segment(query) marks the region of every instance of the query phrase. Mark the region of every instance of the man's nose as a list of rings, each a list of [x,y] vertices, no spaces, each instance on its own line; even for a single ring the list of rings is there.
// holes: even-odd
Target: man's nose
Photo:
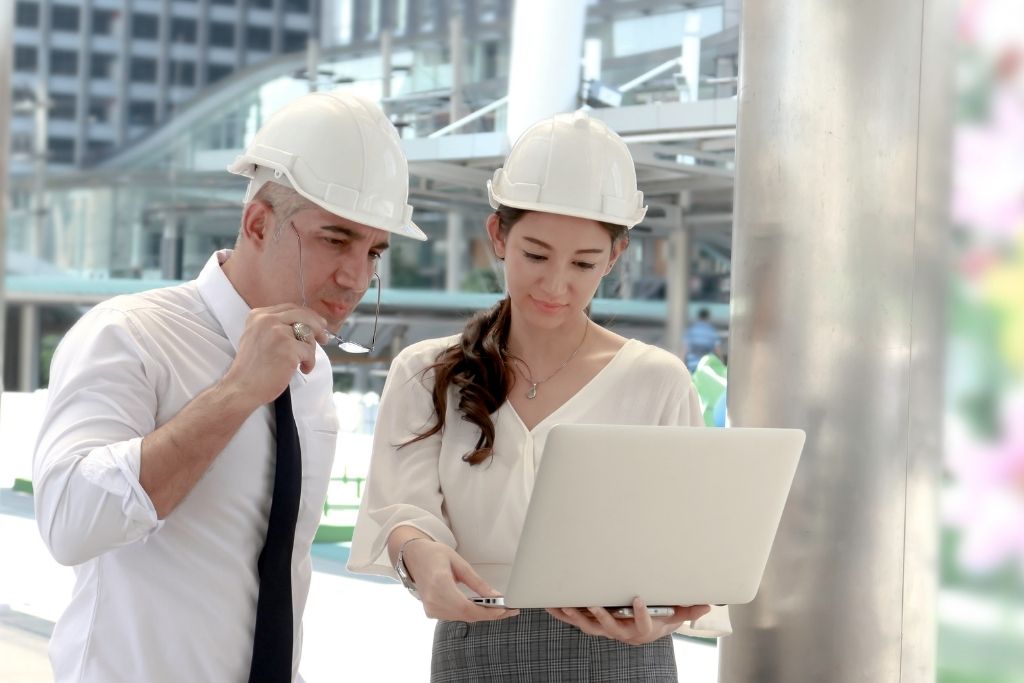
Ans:
[[[361,258],[346,258],[339,265],[335,272],[335,282],[341,287],[362,292],[368,289],[375,270],[375,262],[367,257]]]

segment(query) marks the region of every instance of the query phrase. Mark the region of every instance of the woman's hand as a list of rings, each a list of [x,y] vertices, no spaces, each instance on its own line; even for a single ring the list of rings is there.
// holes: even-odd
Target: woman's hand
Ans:
[[[633,645],[641,645],[653,642],[677,630],[684,622],[699,618],[710,611],[710,605],[675,606],[675,614],[669,617],[651,617],[644,602],[639,597],[633,600],[634,617],[626,619],[615,618],[603,607],[592,607],[585,610],[573,608],[547,609],[548,614],[560,621],[575,626],[587,634],[609,638]]]
[[[411,575],[427,616],[431,618],[467,622],[502,619],[519,615],[519,610],[496,607],[486,607],[475,604],[460,591],[457,584],[462,583],[481,596],[492,597],[501,595],[487,584],[460,555],[447,545],[427,539],[406,545],[403,557],[406,567]]]

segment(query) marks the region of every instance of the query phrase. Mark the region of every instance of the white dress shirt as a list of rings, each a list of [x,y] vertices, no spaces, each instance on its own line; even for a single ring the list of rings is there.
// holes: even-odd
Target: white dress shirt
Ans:
[[[57,623],[49,649],[57,683],[239,682],[247,679],[251,659],[258,587],[257,558],[265,538],[274,478],[275,426],[271,404],[254,411],[183,501],[163,520],[158,520],[154,506],[139,481],[141,441],[222,376],[233,361],[250,310],[219,267],[231,251],[214,253],[195,282],[109,300],[89,311],[62,340],[52,364],[47,408],[34,461],[36,517],[42,537],[59,563],[75,566],[76,582],[71,603]],[[295,621],[293,678],[297,673],[301,643],[301,620],[311,576],[310,547],[321,517],[335,446],[337,419],[332,400],[332,374],[326,354],[319,348],[311,375],[296,372],[290,383],[302,454],[301,503],[292,559],[292,585]]]
[[[549,429],[559,423],[598,423],[656,425],[703,425],[698,397],[683,362],[666,351],[635,340],[628,340],[611,361],[578,393],[529,431],[508,400],[494,413],[495,437],[493,456],[487,463],[471,467],[461,456],[475,449],[479,428],[462,419],[455,388],[450,389],[444,432],[399,449],[395,448],[433,424],[432,379],[422,374],[442,350],[458,341],[458,336],[424,341],[406,348],[392,363],[379,408],[370,469],[355,530],[349,564],[349,570],[396,577],[387,554],[386,538],[399,525],[410,525],[457,550],[492,587],[504,593]],[[707,637],[731,633],[727,607],[714,607],[710,613],[679,631]]]

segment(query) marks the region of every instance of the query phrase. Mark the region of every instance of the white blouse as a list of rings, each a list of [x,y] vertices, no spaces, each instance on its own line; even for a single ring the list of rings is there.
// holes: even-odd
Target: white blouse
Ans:
[[[379,408],[370,468],[354,534],[349,565],[350,571],[395,576],[387,554],[387,538],[398,525],[410,525],[457,550],[492,587],[504,592],[547,436],[556,423],[598,423],[652,425],[703,425],[697,394],[683,362],[668,352],[636,340],[628,340],[607,365],[575,395],[529,431],[508,400],[492,416],[496,427],[493,458],[472,467],[461,458],[474,449],[480,432],[458,412],[457,389],[450,388],[444,432],[401,448],[396,447],[426,430],[433,423],[432,376],[422,374],[444,349],[459,341],[459,336],[422,341],[407,348],[393,360]],[[726,607],[714,607],[711,612],[679,632],[702,636],[724,635],[732,632]]]

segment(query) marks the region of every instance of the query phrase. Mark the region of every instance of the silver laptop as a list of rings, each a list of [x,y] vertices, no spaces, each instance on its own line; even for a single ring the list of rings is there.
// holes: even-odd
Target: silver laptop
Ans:
[[[755,599],[805,440],[805,432],[796,429],[712,428],[595,425],[557,425],[548,435],[503,603],[516,608],[580,606],[628,606],[637,595],[649,605],[742,604]]]

